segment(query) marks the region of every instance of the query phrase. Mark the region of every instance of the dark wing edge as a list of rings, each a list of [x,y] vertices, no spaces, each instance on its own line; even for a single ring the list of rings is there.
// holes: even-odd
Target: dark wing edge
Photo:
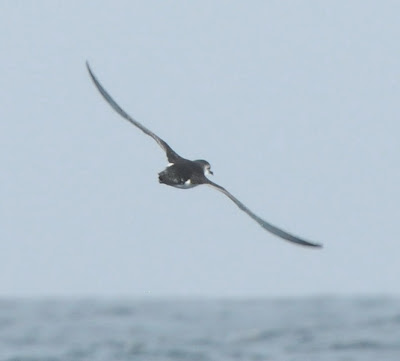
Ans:
[[[310,242],[297,237],[282,230],[276,227],[262,219],[254,213],[235,197],[223,187],[207,179],[206,184],[223,193],[229,198],[243,211],[247,214],[261,226],[261,227],[275,235],[283,239],[296,244],[304,246],[320,248],[323,246],[317,243]]]
[[[140,129],[146,134],[152,137],[160,146],[166,153],[168,161],[172,163],[181,158],[166,142],[137,121],[122,109],[103,87],[94,74],[90,67],[88,61],[86,61],[86,66],[90,76],[93,82],[98,90],[105,100],[109,103],[112,108],[124,118],[134,125]]]

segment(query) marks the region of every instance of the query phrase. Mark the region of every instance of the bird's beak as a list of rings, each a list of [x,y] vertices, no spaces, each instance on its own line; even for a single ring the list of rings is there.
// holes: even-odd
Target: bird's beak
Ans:
[[[209,174],[213,175],[213,173],[210,169],[209,172],[208,170]]]

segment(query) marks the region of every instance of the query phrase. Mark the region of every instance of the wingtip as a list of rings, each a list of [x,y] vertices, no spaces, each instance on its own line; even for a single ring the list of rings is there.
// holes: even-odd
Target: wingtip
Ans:
[[[86,67],[88,72],[90,76],[94,82],[95,83],[97,83],[98,82],[95,75],[94,74],[89,64],[89,62],[90,61],[86,60]]]
[[[91,70],[91,66],[90,68],[89,62],[87,59],[85,62],[86,66],[90,73]]]
[[[315,243],[308,243],[310,244],[306,244],[309,246],[315,248],[323,248],[323,244]]]

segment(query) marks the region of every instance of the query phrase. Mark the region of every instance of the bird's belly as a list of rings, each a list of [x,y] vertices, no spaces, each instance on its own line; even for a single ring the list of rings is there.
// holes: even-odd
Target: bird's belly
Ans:
[[[183,174],[181,174],[174,169],[173,167],[170,167],[159,173],[159,182],[170,186],[182,189],[186,189],[195,187],[198,184],[194,183],[194,185],[191,180],[187,175]]]
[[[190,180],[182,184],[176,184],[172,185],[171,183],[171,186],[182,189],[188,189],[198,186],[198,184],[193,184],[189,182]]]

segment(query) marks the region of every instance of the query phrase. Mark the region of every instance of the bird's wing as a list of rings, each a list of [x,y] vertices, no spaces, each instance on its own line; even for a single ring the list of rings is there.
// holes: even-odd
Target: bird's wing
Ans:
[[[100,83],[97,79],[90,67],[87,61],[86,65],[91,78],[99,91],[106,101],[110,104],[112,108],[116,111],[123,117],[131,123],[140,129],[146,134],[152,137],[160,146],[166,153],[169,162],[173,163],[177,160],[182,158],[167,144],[167,143],[137,121],[123,110],[107,92]]]
[[[246,213],[262,227],[266,230],[279,237],[286,240],[300,245],[314,247],[322,247],[321,244],[314,243],[306,241],[288,233],[274,226],[262,219],[245,206],[245,205],[224,188],[206,178],[208,180],[204,183],[221,192],[231,199],[240,209]]]

